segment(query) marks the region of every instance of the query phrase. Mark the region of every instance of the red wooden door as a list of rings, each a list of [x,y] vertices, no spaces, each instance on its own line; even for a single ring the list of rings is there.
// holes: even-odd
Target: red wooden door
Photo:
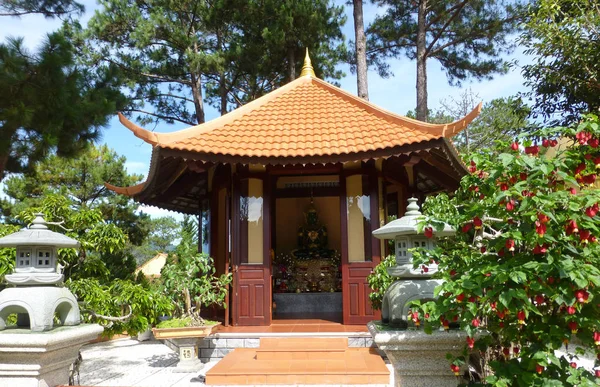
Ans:
[[[380,318],[380,313],[372,309],[368,296],[371,291],[366,278],[380,261],[380,242],[372,236],[371,232],[379,227],[378,182],[376,172],[373,168],[366,171],[362,170],[358,173],[366,173],[362,175],[354,174],[362,177],[362,195],[358,198],[354,196],[352,192],[347,189],[346,180],[350,175],[342,176],[340,182],[341,187],[340,208],[341,213],[342,257],[343,324],[354,325],[361,325],[373,320]],[[349,262],[349,237],[348,233],[349,211],[349,204],[353,200],[362,199],[361,205],[365,205],[368,197],[369,219],[365,219],[363,229],[364,262]]]
[[[264,183],[264,179],[254,177],[242,178],[238,176],[234,178],[233,221],[233,250],[234,291],[232,303],[233,307],[233,325],[249,326],[264,325],[271,325],[271,282],[270,259],[270,202],[268,186]]]

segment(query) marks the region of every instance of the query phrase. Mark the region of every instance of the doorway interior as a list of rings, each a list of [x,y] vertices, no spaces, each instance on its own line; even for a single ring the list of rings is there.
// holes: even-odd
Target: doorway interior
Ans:
[[[272,317],[274,321],[307,320],[342,323],[341,226],[339,179],[338,175],[322,175],[320,176],[289,176],[279,177],[274,184],[275,188],[272,229],[272,290],[273,300]]]

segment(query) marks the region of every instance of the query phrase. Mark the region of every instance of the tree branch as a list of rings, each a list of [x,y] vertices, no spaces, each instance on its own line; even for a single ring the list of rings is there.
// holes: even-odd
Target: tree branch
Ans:
[[[163,120],[180,122],[191,126],[197,125],[197,123],[192,122],[172,116],[169,116],[151,112],[142,110],[140,109],[126,109],[123,111],[130,112],[135,112],[152,116]]]
[[[458,16],[462,10],[470,0],[465,0],[454,7],[454,12],[442,27],[429,45],[426,49],[426,52],[425,56],[428,56],[430,52],[434,46],[444,33],[448,27]]]

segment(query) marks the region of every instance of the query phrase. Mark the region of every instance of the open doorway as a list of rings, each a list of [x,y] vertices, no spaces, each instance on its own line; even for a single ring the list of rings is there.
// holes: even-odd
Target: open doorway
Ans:
[[[341,242],[341,228],[339,178],[336,174],[325,176],[291,176],[279,177],[275,185],[274,221],[272,224],[273,258],[272,272],[273,320],[299,320],[306,319],[342,322]]]

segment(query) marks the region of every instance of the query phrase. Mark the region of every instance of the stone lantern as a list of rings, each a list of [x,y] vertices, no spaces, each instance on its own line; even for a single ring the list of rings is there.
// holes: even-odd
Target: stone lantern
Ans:
[[[404,216],[372,232],[375,237],[381,239],[390,239],[395,240],[396,266],[388,268],[388,272],[396,281],[388,288],[382,301],[382,323],[390,326],[382,330],[373,321],[368,324],[369,331],[378,347],[386,353],[394,368],[396,386],[451,387],[457,386],[457,379],[451,371],[445,357],[447,353],[459,354],[464,345],[466,336],[461,332],[434,332],[428,335],[422,330],[408,329],[407,315],[412,301],[419,300],[425,301],[434,299],[434,290],[443,281],[430,278],[437,270],[437,264],[428,264],[426,269],[413,267],[412,255],[410,249],[417,248],[434,249],[436,237],[455,235],[455,230],[446,224],[441,231],[433,230],[433,238],[428,238],[418,232],[418,223],[424,219],[417,204],[417,199],[411,197]]]
[[[442,236],[451,236],[455,234],[455,230],[446,223],[442,231],[434,230],[432,239],[418,233],[418,223],[423,220],[416,198],[410,198],[408,206],[404,216],[389,223],[373,232],[374,236],[379,239],[391,239],[395,240],[396,266],[388,268],[388,273],[397,279],[387,290],[382,303],[382,321],[393,325],[406,326],[406,320],[411,301],[433,299],[435,287],[442,283],[438,280],[430,279],[437,270],[437,264],[427,265],[427,271],[422,268],[413,269],[413,263],[411,249],[418,248],[433,249],[435,245],[435,238]]]
[[[63,276],[57,261],[57,248],[75,248],[79,246],[78,241],[47,229],[47,224],[41,214],[37,214],[30,227],[4,237],[0,239],[0,248],[12,247],[16,248],[16,263],[14,272],[5,276],[8,287],[0,292],[0,385],[37,386],[50,386],[68,383],[69,367],[77,358],[80,346],[98,337],[104,328],[96,324],[80,325],[80,311],[75,296],[66,288],[62,286]],[[17,327],[7,327],[7,318],[12,314],[17,314]],[[60,321],[62,328],[53,329],[55,316]]]

